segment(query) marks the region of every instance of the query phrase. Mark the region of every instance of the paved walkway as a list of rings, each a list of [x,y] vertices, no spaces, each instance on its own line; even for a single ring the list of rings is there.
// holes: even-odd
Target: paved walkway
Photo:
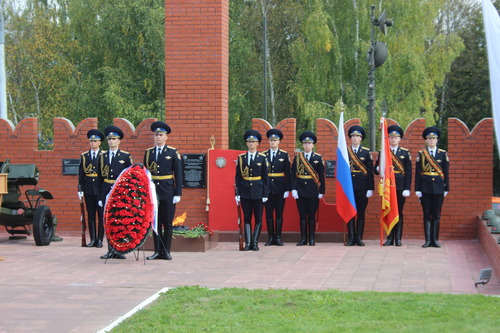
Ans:
[[[402,247],[378,247],[378,241],[367,241],[366,247],[345,247],[340,244],[320,243],[313,247],[306,246],[298,247],[289,243],[282,247],[262,247],[259,252],[239,252],[237,243],[220,243],[216,248],[204,253],[173,253],[173,261],[148,261],[144,264],[142,253],[139,261],[135,260],[133,254],[127,254],[127,260],[109,260],[106,264],[99,258],[106,250],[93,248],[80,248],[80,238],[65,237],[63,242],[53,243],[47,247],[36,247],[32,239],[10,241],[5,234],[0,236],[0,254],[5,260],[0,262],[0,332],[94,332],[107,326],[162,288],[189,285],[212,287],[274,288],[357,291],[386,291],[500,295],[500,282],[494,277],[488,284],[475,287],[474,283],[481,269],[491,266],[478,241],[442,241],[442,248],[421,248],[421,240],[407,240]]]

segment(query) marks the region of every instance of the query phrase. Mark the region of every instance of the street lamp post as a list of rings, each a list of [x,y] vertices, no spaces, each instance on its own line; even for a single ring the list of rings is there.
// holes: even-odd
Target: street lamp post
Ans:
[[[375,40],[375,26],[378,26],[385,36],[387,33],[387,27],[393,25],[393,21],[385,18],[385,12],[384,10],[378,20],[375,16],[375,6],[371,5],[371,44],[368,53],[368,59],[369,66],[367,99],[368,101],[367,110],[369,118],[369,125],[370,133],[369,138],[370,149],[373,153],[376,149],[376,133],[375,110],[375,69],[383,64],[387,57],[387,47],[382,43]]]

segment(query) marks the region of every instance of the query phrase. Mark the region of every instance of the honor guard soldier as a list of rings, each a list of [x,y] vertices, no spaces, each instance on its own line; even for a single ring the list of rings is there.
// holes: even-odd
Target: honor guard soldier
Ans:
[[[103,207],[106,201],[107,195],[111,190],[118,177],[123,170],[132,165],[132,158],[128,152],[119,149],[122,138],[123,139],[124,135],[121,129],[116,126],[107,126],[104,131],[104,133],[107,139],[109,150],[102,152],[100,160],[100,171],[99,176],[101,180],[101,196],[99,206]],[[99,258],[104,259],[109,259],[113,258],[118,259],[125,259],[125,255],[114,253],[108,241],[108,252]]]
[[[312,132],[306,131],[300,134],[299,139],[302,143],[303,147],[303,152],[297,153],[292,164],[291,177],[292,182],[291,186],[293,199],[296,199],[297,206],[300,218],[300,240],[296,246],[301,246],[306,245],[308,240],[310,246],[315,246],[315,240],[316,213],[318,209],[319,201],[323,196],[325,192],[325,172],[324,163],[320,154],[313,152],[314,145],[317,141],[316,135]]]
[[[437,147],[438,139],[440,135],[440,130],[436,127],[429,127],[424,130],[422,135],[426,142],[427,147],[419,151],[416,161],[415,188],[416,194],[420,201],[423,209],[423,214],[425,241],[422,247],[440,247],[439,240],[440,217],[444,197],[448,194],[449,188],[449,159],[446,151]]]
[[[369,198],[373,195],[374,186],[373,163],[371,157],[370,149],[361,146],[361,142],[365,136],[365,131],[362,126],[354,125],[348,131],[348,135],[351,141],[351,145],[348,150],[355,201],[357,209],[357,216],[347,223],[349,241],[344,245],[349,246],[357,245],[362,246],[366,245],[362,242],[365,220],[365,213]]]
[[[283,136],[282,132],[277,129],[271,129],[265,134],[269,140],[270,149],[264,152],[266,156],[268,163],[269,191],[269,196],[268,200],[265,204],[267,229],[268,231],[268,240],[264,246],[274,245],[283,246],[281,238],[283,221],[283,212],[285,203],[285,199],[289,196],[290,186],[290,162],[288,153],[278,148]]]
[[[151,173],[153,182],[156,188],[156,194],[158,198],[158,233],[154,235],[154,254],[146,258],[149,260],[156,260],[160,259],[173,260],[170,253],[173,233],[173,227],[172,223],[175,215],[176,204],[181,201],[182,189],[182,164],[181,157],[177,149],[166,145],[168,136],[171,132],[170,126],[164,122],[156,121],[150,127],[153,134],[155,146],[147,149],[144,156],[144,163]]]
[[[96,129],[92,129],[87,132],[87,136],[90,144],[90,150],[81,154],[79,168],[78,196],[81,202],[84,198],[87,212],[87,216],[88,228],[91,240],[86,247],[96,247],[101,248],[104,235],[103,212],[103,208],[97,204],[100,199],[101,187],[101,183],[98,178],[99,162],[101,152],[100,147],[101,143],[104,139],[104,134],[100,131]],[[97,232],[96,231],[96,214],[98,219]]]
[[[262,226],[262,216],[263,204],[268,200],[269,194],[269,188],[268,169],[266,155],[258,152],[257,148],[262,138],[260,133],[254,130],[249,130],[245,132],[244,137],[248,148],[248,152],[238,155],[235,180],[236,190],[236,204],[241,205],[244,215],[244,224],[245,244],[244,251],[259,251],[258,241]],[[252,215],[254,216],[255,226],[253,233],[251,226]]]
[[[404,218],[403,211],[406,199],[410,194],[412,175],[411,155],[408,149],[398,146],[404,134],[403,130],[400,126],[392,125],[387,128],[388,132],[393,167],[395,176],[399,217],[399,221],[393,228],[388,236],[386,242],[382,245],[387,246],[395,245],[398,246],[402,246],[401,242]],[[379,159],[377,159],[375,171],[375,174],[379,175]]]

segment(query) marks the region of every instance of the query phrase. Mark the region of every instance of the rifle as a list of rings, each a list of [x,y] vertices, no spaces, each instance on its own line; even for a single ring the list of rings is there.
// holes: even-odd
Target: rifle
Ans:
[[[81,247],[86,247],[86,229],[85,210],[84,205],[83,198],[80,200],[81,216],[82,231],[81,238]]]
[[[244,232],[243,225],[241,217],[241,206],[240,208],[241,202],[240,205],[237,205],[238,215],[239,236],[239,251],[243,251],[244,247]]]

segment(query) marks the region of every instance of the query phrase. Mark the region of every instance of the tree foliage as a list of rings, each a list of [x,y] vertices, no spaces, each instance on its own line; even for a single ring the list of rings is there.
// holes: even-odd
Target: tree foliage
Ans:
[[[387,106],[388,115],[404,126],[417,117],[425,117],[431,123],[441,124],[447,116],[456,116],[471,124],[482,118],[481,113],[489,107],[487,71],[479,3],[472,0],[371,1],[361,0],[230,0],[230,17],[229,135],[231,148],[245,148],[240,135],[251,126],[251,118],[263,117],[264,98],[271,109],[268,121],[273,125],[285,118],[298,118],[298,130],[314,129],[316,118],[323,117],[336,120],[340,109],[336,105],[343,104],[347,118],[361,118],[363,125],[367,125],[367,103],[368,67],[366,56],[371,44],[371,5],[375,4],[376,19],[384,9],[395,22],[385,37],[375,26],[374,39],[387,44],[389,55],[384,65],[376,69],[376,111],[379,115],[383,104]],[[8,85],[9,116],[15,123],[28,116],[40,117],[43,134],[51,136],[53,116],[67,117],[75,123],[87,117],[98,117],[103,128],[115,117],[125,117],[135,124],[148,117],[164,118],[164,0],[26,0],[25,6],[19,6],[16,0],[4,0],[6,23],[6,45]],[[267,16],[268,96],[263,95],[263,14]]]
[[[335,0],[279,1],[268,0],[267,3],[272,20],[268,18],[271,60],[274,68],[287,63],[287,72],[293,75],[285,79],[274,71],[274,86],[276,90],[287,91],[289,96],[281,107],[285,112],[278,121],[291,115],[299,119],[299,130],[315,128],[315,118],[322,117],[337,119],[337,112],[333,106],[340,101],[346,104],[347,118],[361,118],[364,124],[367,120],[367,96],[368,66],[366,55],[371,43],[371,0]],[[389,16],[394,19],[394,26],[388,28],[388,35],[384,36],[375,26],[375,38],[388,46],[389,56],[384,65],[376,69],[377,114],[380,110],[383,100],[387,106],[388,115],[404,125],[418,117],[424,117],[434,123],[434,111],[437,104],[435,91],[441,86],[454,60],[464,48],[462,40],[455,31],[445,30],[438,19],[445,7],[445,0],[408,1],[397,0],[389,2],[377,1],[375,11],[377,19],[384,8]],[[260,36],[255,30],[261,31],[257,2],[248,0],[232,0],[231,17],[245,15],[237,10],[243,7],[252,18],[248,21],[238,21],[243,31],[251,31],[255,39],[246,41],[254,43],[254,57],[262,61]],[[247,66],[240,69],[230,68],[230,75],[241,77],[245,71],[247,77],[259,78],[263,70],[253,63]],[[255,109],[252,117],[260,116],[260,110]],[[278,49],[273,41],[284,41]],[[232,123],[233,128],[241,128],[241,123]],[[286,11],[290,6],[294,11]],[[250,26],[244,26],[244,22],[248,22]],[[240,89],[233,86],[235,92]]]
[[[6,1],[6,43],[9,109],[9,118],[16,122],[28,116],[35,116],[41,119],[41,128],[44,135],[51,135],[53,116],[65,117],[76,123],[87,117],[98,117],[103,127],[116,117],[123,117],[136,124],[148,117],[164,118],[164,2],[160,0],[132,0],[128,1],[112,0],[61,0],[45,1],[27,0],[26,6],[15,7],[16,1]]]

